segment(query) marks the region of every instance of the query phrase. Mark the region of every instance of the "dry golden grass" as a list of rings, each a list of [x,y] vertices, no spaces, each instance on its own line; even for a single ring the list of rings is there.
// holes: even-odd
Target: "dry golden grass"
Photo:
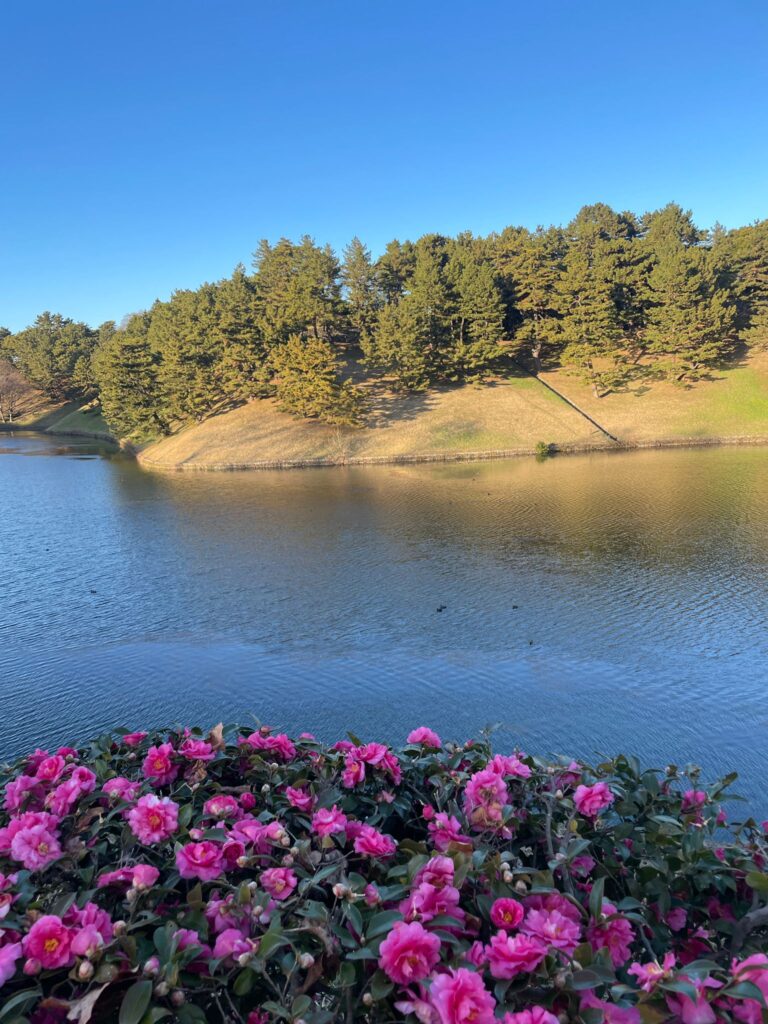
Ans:
[[[626,392],[595,398],[588,386],[564,369],[544,374],[542,378],[626,444],[639,444],[688,440],[695,441],[757,437],[768,439],[768,353],[756,353],[729,368],[712,372],[711,378],[685,388],[664,382],[654,382],[646,386],[638,386]]]
[[[370,425],[357,429],[342,429],[295,419],[278,411],[272,401],[258,401],[185,429],[146,448],[139,458],[148,465],[169,468],[216,468],[258,466],[273,463],[327,463],[449,457],[490,452],[532,452],[539,441],[566,446],[597,444],[606,439],[576,412],[530,378],[514,378],[479,387],[470,386],[434,390],[424,394],[396,396],[375,388]]]

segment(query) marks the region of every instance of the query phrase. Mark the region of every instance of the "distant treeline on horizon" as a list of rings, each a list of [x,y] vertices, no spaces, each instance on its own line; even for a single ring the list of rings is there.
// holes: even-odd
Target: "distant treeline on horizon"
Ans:
[[[557,366],[569,367],[586,379],[599,397],[642,377],[688,384],[746,347],[768,346],[768,219],[738,229],[701,231],[676,203],[641,217],[597,204],[584,207],[566,228],[508,228],[488,236],[426,234],[414,242],[393,240],[377,260],[357,237],[339,259],[329,246],[319,246],[309,237],[258,244],[251,274],[240,264],[229,279],[176,293],[116,325],[110,321],[95,329],[46,311],[30,327],[15,334],[0,329],[0,355],[6,358],[4,374],[21,374],[54,400],[98,398],[110,427],[121,436],[154,437],[254,398],[276,396],[284,411],[341,424],[358,424],[365,416],[367,378],[384,378],[392,387],[417,391],[437,384],[477,380],[508,370],[514,359],[534,372]]]

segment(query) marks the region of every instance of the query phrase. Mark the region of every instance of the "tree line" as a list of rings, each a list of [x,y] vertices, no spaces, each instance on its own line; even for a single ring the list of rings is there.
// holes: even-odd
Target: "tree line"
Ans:
[[[18,334],[0,333],[0,350],[25,377],[56,400],[99,397],[107,422],[121,435],[154,436],[254,398],[274,396],[284,411],[333,423],[356,424],[365,416],[365,377],[383,377],[396,389],[419,390],[443,383],[480,380],[517,362],[533,372],[558,366],[569,367],[589,383],[597,397],[625,387],[639,377],[695,382],[742,347],[768,345],[768,220],[733,230],[700,231],[689,213],[674,203],[642,217],[597,204],[584,207],[567,227],[511,228],[487,236],[427,234],[414,242],[393,240],[378,259],[355,237],[339,259],[329,246],[319,246],[310,238],[259,243],[250,273],[241,264],[228,279],[175,293],[147,310],[96,328],[47,312]]]

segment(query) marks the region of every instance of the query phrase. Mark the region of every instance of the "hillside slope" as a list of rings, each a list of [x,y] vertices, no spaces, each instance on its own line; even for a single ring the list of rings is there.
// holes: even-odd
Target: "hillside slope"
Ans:
[[[768,439],[768,354],[762,353],[731,368],[713,373],[711,379],[686,388],[660,382],[597,400],[580,380],[564,371],[549,372],[542,377],[563,399],[532,378],[516,377],[486,385],[433,390],[425,394],[396,396],[374,391],[373,412],[368,426],[357,430],[336,428],[293,418],[278,411],[273,401],[257,401],[187,428],[144,449],[138,458],[148,467],[168,469],[226,469],[484,457],[532,453],[541,441],[567,451],[616,446],[607,435],[614,435],[621,444],[636,445]],[[579,410],[593,418],[607,433],[600,432]]]

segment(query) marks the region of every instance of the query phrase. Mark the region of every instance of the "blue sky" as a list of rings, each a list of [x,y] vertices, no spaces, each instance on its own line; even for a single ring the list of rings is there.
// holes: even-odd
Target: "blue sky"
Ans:
[[[227,275],[239,260],[247,264],[259,239],[307,233],[340,249],[356,233],[378,253],[389,238],[470,229],[481,234],[511,224],[566,223],[582,204],[599,200],[641,212],[674,200],[692,208],[699,224],[736,226],[768,215],[768,5],[762,1],[616,0],[461,0],[281,0],[54,0],[5,0],[0,7],[3,77],[0,101],[3,147],[0,175],[0,323],[19,330],[45,308],[96,324],[147,306],[157,297]]]

